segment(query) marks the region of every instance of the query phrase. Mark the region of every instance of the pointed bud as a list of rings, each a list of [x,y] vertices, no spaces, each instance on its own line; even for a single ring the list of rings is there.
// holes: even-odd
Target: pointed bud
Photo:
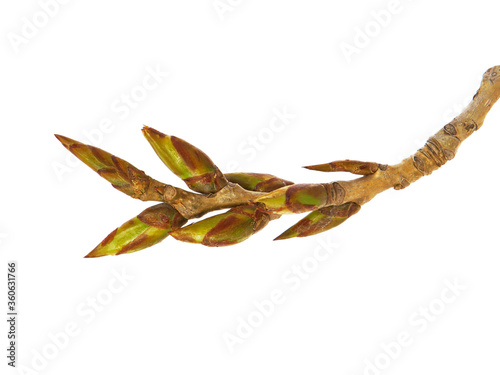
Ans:
[[[85,257],[88,258],[99,257],[109,255],[117,255],[126,254],[138,251],[154,245],[166,238],[171,231],[179,228],[187,222],[177,211],[168,204],[162,203],[149,208],[144,211],[136,217],[128,221],[108,235],[95,249]]]
[[[379,168],[379,164],[371,162],[366,162],[350,160],[344,160],[340,161],[335,161],[330,163],[307,166],[303,168],[311,170],[326,172],[347,172],[359,175],[369,175],[375,173]]]
[[[249,205],[244,205],[233,208],[227,212],[222,214],[216,215],[179,229],[171,233],[172,237],[181,241],[200,244],[211,247],[226,246],[242,242],[261,229],[266,226],[270,219],[269,215],[259,210],[255,206]]]
[[[59,135],[55,135],[58,140],[72,153],[79,159],[113,185],[113,187],[134,198],[141,199],[148,193],[150,188],[159,187],[164,185],[153,179],[131,164],[99,148],[89,145],[84,144],[66,137]],[[157,195],[157,200],[161,200],[161,194],[159,191]]]
[[[227,180],[210,158],[202,151],[182,139],[172,136],[166,135],[152,128],[144,126],[143,133],[146,138],[160,158],[169,169],[186,183],[189,188],[200,193],[215,193],[227,185]]]
[[[331,229],[341,224],[351,216],[355,214],[360,210],[361,206],[353,202],[349,202],[338,206],[328,206],[312,212],[293,226],[280,235],[275,240],[289,239],[295,237],[304,237],[314,235]]]
[[[270,192],[285,186],[291,185],[294,183],[289,181],[281,179],[275,176],[267,174],[255,173],[228,173],[224,175],[227,179],[227,180],[233,183],[237,183],[246,190],[264,192]]]
[[[300,213],[315,210],[328,204],[329,195],[325,184],[296,184],[278,189],[255,200],[255,202],[261,210],[278,214],[287,214]]]

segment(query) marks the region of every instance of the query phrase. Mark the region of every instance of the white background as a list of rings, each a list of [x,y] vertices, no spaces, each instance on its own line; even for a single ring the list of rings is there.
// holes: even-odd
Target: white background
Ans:
[[[303,170],[300,166],[347,158],[395,164],[421,147],[427,138],[454,117],[473,96],[486,69],[500,63],[498,9],[491,0],[457,1],[401,0],[394,13],[388,1],[221,1],[230,10],[218,12],[211,1],[69,1],[45,17],[38,1],[2,2],[0,8],[1,182],[0,204],[1,278],[5,284],[7,260],[18,261],[19,324],[18,364],[25,367],[20,373],[69,374],[145,373],[178,374],[443,374],[493,373],[498,370],[500,324],[499,281],[497,142],[500,135],[500,107],[493,108],[483,128],[466,141],[452,162],[403,191],[387,191],[362,208],[360,213],[335,230],[314,237],[273,242],[275,237],[301,218],[286,216],[237,247],[213,248],[181,243],[169,238],[153,248],[127,256],[83,259],[108,233],[149,205],[123,195],[81,163],[74,163],[52,134],[59,133],[89,144],[88,133],[100,147],[127,160],[159,180],[183,187],[183,183],[165,168],[141,134],[142,123],[185,139],[203,150],[226,172],[237,164],[238,170],[271,173],[296,182],[319,182],[352,178],[344,174],[335,175]],[[229,348],[223,334],[237,334],[238,324],[256,311],[254,302],[268,299],[275,288],[285,294],[284,301],[241,343]],[[150,69],[169,73],[128,113],[116,109],[123,95],[138,92]],[[292,265],[311,264],[316,248],[327,243],[333,252],[298,284],[289,280]],[[92,314],[87,298],[109,297],[108,284],[123,271],[132,279]],[[388,361],[382,345],[395,341],[401,332],[407,332],[412,343]],[[410,319],[428,304],[444,308],[425,328]],[[275,112],[285,109],[296,117],[278,131],[268,132]],[[467,286],[452,303],[439,302],[448,281]],[[50,335],[60,336],[69,323],[77,326],[77,333],[54,350]],[[2,373],[6,367],[7,324],[0,331]],[[341,48],[343,42],[354,46],[357,34],[359,50],[347,59]],[[367,28],[371,35],[361,48],[358,32]],[[105,135],[97,129],[108,118],[112,124]],[[250,137],[258,137],[260,150],[249,144]],[[25,25],[36,17],[36,31]],[[376,361],[383,371],[367,368]],[[6,284],[0,299],[6,307]]]

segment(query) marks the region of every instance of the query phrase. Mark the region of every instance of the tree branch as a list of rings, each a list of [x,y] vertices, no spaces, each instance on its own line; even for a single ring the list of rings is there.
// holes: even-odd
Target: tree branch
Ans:
[[[313,207],[305,207],[296,209],[289,213],[305,212],[331,205],[340,205],[347,202],[353,202],[359,205],[363,205],[385,190],[392,188],[399,190],[405,188],[422,177],[430,174],[454,157],[460,144],[474,132],[481,127],[488,112],[500,96],[500,83],[498,79],[500,72],[500,66],[496,66],[485,72],[480,87],[469,105],[465,108],[463,112],[429,139],[425,145],[414,154],[396,165],[391,166],[353,161],[334,162],[336,166],[329,168],[333,171],[349,171],[353,173],[367,175],[351,181],[339,181],[326,184],[307,184],[308,187],[321,186],[325,189],[326,199],[320,204]],[[209,196],[191,193],[178,188],[168,187],[163,197],[165,202],[175,207],[185,218],[198,217],[208,212],[254,202],[260,203],[259,209],[269,212],[282,212],[266,205],[266,194],[259,192],[251,192],[241,188],[237,185],[229,185]],[[267,195],[275,198],[289,190],[291,185],[277,190]],[[317,166],[308,169],[331,171]]]
[[[485,71],[480,87],[470,103],[463,112],[431,137],[415,154],[392,166],[369,162],[346,160],[311,166],[305,168],[325,172],[346,171],[363,177],[352,180],[317,184],[296,184],[270,175],[254,173],[235,173],[223,174],[204,152],[180,138],[166,135],[154,129],[144,126],[143,133],[159,157],[170,170],[185,182],[194,193],[156,181],[131,164],[105,151],[59,135],[55,135],[66,148],[120,191],[136,199],[163,202],[144,211],[112,232],[87,257],[124,254],[138,251],[157,243],[170,235],[177,240],[211,246],[223,246],[235,244],[245,240],[282,214],[310,213],[275,239],[284,239],[314,235],[336,227],[358,212],[363,205],[385,190],[392,188],[400,190],[436,170],[454,158],[461,143],[482,126],[486,115],[500,96],[500,65]],[[227,208],[231,210],[184,226],[189,219],[201,217],[209,212]]]

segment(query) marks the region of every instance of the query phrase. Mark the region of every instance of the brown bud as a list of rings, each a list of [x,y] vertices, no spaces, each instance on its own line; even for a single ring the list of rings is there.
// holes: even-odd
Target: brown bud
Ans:
[[[239,184],[241,186],[246,190],[264,192],[270,192],[282,187],[294,184],[293,182],[287,181],[272,175],[267,174],[255,173],[243,173],[230,173],[224,174],[228,181]]]
[[[270,219],[269,215],[259,210],[255,206],[249,205],[245,205],[232,208],[225,213],[213,216],[176,230],[171,233],[172,237],[178,240],[186,242],[201,244],[212,247],[225,246],[232,245],[243,241],[249,238],[250,236],[266,226]]]
[[[312,212],[293,226],[280,235],[274,240],[279,240],[297,237],[304,237],[314,235],[331,229],[341,224],[350,217],[360,210],[361,206],[353,202],[349,202],[338,206],[328,206]]]
[[[379,168],[379,164],[371,162],[366,162],[351,160],[344,160],[340,161],[336,161],[329,163],[315,165],[309,166],[304,167],[304,168],[317,171],[328,172],[347,172],[359,175],[369,175],[375,173]]]

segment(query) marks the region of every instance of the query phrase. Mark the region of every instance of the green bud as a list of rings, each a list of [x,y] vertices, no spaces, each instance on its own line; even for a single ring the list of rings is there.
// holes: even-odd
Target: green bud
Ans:
[[[228,173],[224,175],[227,179],[227,180],[233,183],[237,183],[246,190],[264,192],[270,192],[285,186],[291,185],[294,183],[289,181],[281,179],[275,176],[267,174],[255,173]]]
[[[166,203],[162,203],[148,208],[136,217],[128,221],[108,235],[95,249],[86,256],[86,258],[91,258],[109,255],[118,255],[132,253],[154,245],[166,238],[171,231],[179,228],[187,222],[175,209]]]
[[[200,244],[211,247],[226,246],[239,243],[249,238],[250,236],[266,226],[270,219],[269,215],[259,210],[255,206],[249,205],[245,205],[232,208],[228,212],[210,217],[171,232],[171,236],[178,240],[186,242]]]
[[[113,155],[99,148],[81,143],[66,137],[59,135],[55,135],[58,140],[72,153],[79,159],[105,179],[112,184],[113,187],[134,198],[140,199],[145,194],[149,187],[155,185],[159,186],[162,185],[128,162]]]
[[[341,224],[360,210],[361,206],[353,202],[349,202],[338,206],[328,206],[312,212],[293,226],[280,235],[275,240],[287,239],[297,237],[304,237],[314,235],[331,229]]]
[[[146,138],[160,158],[169,169],[186,183],[189,188],[197,192],[206,194],[215,193],[227,185],[227,180],[217,167],[205,153],[194,146],[183,140],[174,136],[168,136],[152,128],[144,126],[143,133]]]
[[[261,210],[268,212],[279,214],[287,214],[300,213],[314,210],[323,206],[328,203],[328,194],[324,184],[296,184],[278,189],[255,200],[255,202]]]

